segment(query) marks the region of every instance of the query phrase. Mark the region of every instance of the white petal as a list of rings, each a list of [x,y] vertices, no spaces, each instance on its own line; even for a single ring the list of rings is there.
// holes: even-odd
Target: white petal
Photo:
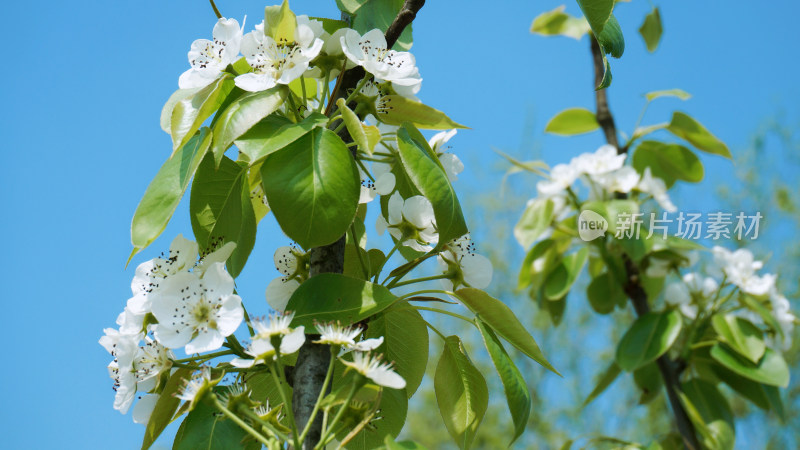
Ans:
[[[493,272],[493,268],[490,260],[482,255],[476,254],[464,256],[461,261],[461,265],[463,272],[464,281],[471,287],[479,289],[485,289],[491,283]]]
[[[226,242],[223,246],[211,253],[203,257],[194,270],[195,273],[202,278],[209,267],[215,263],[225,263],[236,248],[236,242]]]
[[[296,328],[293,332],[287,335],[283,336],[280,346],[281,354],[288,355],[292,354],[299,350],[305,341],[304,327],[301,326]]]
[[[152,413],[159,398],[159,395],[155,394],[149,394],[140,399],[134,407],[132,414],[133,422],[141,424],[147,424]]]
[[[435,218],[431,202],[423,196],[417,195],[405,200],[402,211],[404,218],[418,228],[423,229],[430,227],[434,223]]]
[[[234,280],[226,271],[223,263],[213,263],[207,267],[202,283],[205,288],[208,289],[208,295],[212,297],[216,296],[231,295],[235,287]]]
[[[402,197],[399,192],[395,192],[389,199],[387,207],[388,213],[388,223],[393,226],[402,222],[403,216],[404,201]]]
[[[174,349],[183,347],[192,339],[192,330],[188,327],[183,327],[179,329],[166,327],[165,325],[158,324],[154,326],[154,338],[162,345],[168,348]]]
[[[223,302],[221,307],[217,312],[216,316],[217,328],[222,335],[223,336],[228,336],[234,333],[244,319],[244,312],[241,303],[241,298],[237,295],[229,295]]]
[[[266,294],[267,302],[274,311],[284,312],[289,300],[296,289],[300,286],[300,282],[296,279],[291,279],[284,282],[282,278],[274,278],[269,284],[266,289]]]
[[[389,225],[385,218],[381,215],[380,214],[377,218],[376,223],[376,231],[379,235],[383,235]]]
[[[273,259],[276,269],[283,274],[287,276],[290,276],[296,273],[298,266],[297,258],[292,251],[292,247],[288,246],[283,246],[276,249]]]
[[[248,368],[252,367],[255,363],[255,359],[244,359],[236,357],[238,358],[231,359],[230,364],[238,368]]]
[[[373,370],[366,375],[377,384],[383,386],[395,389],[403,389],[406,385],[406,381],[398,374],[391,370]]]
[[[187,354],[201,353],[215,350],[221,348],[224,342],[224,338],[217,329],[210,328],[205,331],[200,331],[197,337],[187,344],[185,349]]]
[[[460,159],[454,154],[450,153],[447,153],[440,155],[439,159],[448,177],[451,182],[457,181],[457,175],[464,170],[464,166]]]
[[[383,335],[382,337],[368,339],[358,342],[353,346],[352,350],[364,352],[373,350],[381,346],[384,341]]]
[[[390,172],[387,172],[379,176],[376,173],[375,187],[375,191],[380,195],[387,195],[391,193],[394,189],[396,181],[395,175]]]
[[[234,80],[236,86],[246,91],[253,92],[260,92],[272,88],[277,84],[275,79],[266,74],[248,73],[237,76]]]
[[[172,270],[172,273],[183,270],[188,270],[194,265],[198,255],[198,246],[196,242],[186,239],[179,233],[173,240],[170,246],[170,256],[173,261],[169,266]]]
[[[203,288],[201,282],[197,276],[189,272],[182,272],[169,277],[162,281],[158,290],[150,294],[151,306],[151,311],[160,323],[174,323],[180,318],[180,314],[186,314],[190,312],[191,308],[199,299]]]

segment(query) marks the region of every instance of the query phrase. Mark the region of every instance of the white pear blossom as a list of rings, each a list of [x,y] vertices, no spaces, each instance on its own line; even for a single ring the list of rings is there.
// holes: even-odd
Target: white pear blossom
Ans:
[[[717,269],[722,271],[730,282],[737,286],[744,292],[759,297],[767,295],[775,287],[776,276],[773,274],[766,274],[762,276],[756,275],[756,271],[763,267],[763,262],[755,260],[752,253],[746,249],[738,249],[732,252],[720,246],[715,246],[712,251]]]
[[[191,411],[200,400],[217,385],[222,378],[214,379],[211,378],[211,371],[209,367],[203,367],[200,373],[185,381],[183,389],[179,390],[178,398],[191,403],[189,409]]]
[[[565,195],[565,190],[572,185],[580,174],[572,164],[558,164],[550,170],[549,179],[538,181],[536,187],[540,196],[545,197],[553,197]]]
[[[319,53],[324,43],[314,32],[315,25],[307,17],[304,19],[298,18],[293,41],[285,41],[277,42],[272,37],[265,34],[264,24],[257,25],[256,30],[249,33],[242,38],[241,51],[249,65],[253,68],[253,72],[240,75],[235,78],[235,84],[242,89],[251,92],[257,92],[272,88],[278,84],[287,84],[303,75],[308,68],[310,63]]]
[[[698,305],[701,305],[711,299],[717,291],[719,287],[718,283],[712,277],[704,277],[697,273],[688,273],[683,276],[682,282],[675,282],[668,285],[665,290],[665,299],[667,303],[678,306],[683,315],[690,319],[696,318],[698,311]]]
[[[653,199],[665,210],[669,212],[673,212],[677,211],[677,207],[672,203],[667,193],[666,183],[661,179],[652,175],[650,168],[646,167],[641,179],[635,188],[641,192],[652,195]]]
[[[305,262],[305,257],[294,246],[284,246],[277,249],[274,255],[274,262],[276,268],[283,276],[273,279],[267,286],[265,295],[268,303],[273,310],[280,312],[284,311],[289,300],[294,292],[304,280],[308,278],[308,268]]]
[[[577,157],[573,158],[570,164],[579,174],[585,174],[592,177],[605,174],[620,169],[623,165],[627,155],[625,154],[618,154],[617,148],[611,145],[603,145],[595,153],[585,153]]]
[[[152,294],[152,312],[159,322],[154,328],[154,336],[160,343],[169,348],[185,347],[186,354],[206,352],[221,348],[225,338],[235,331],[243,319],[243,310],[240,296],[233,294],[234,284],[233,280],[225,270],[222,263],[215,263],[208,267],[203,280],[192,273],[182,273],[169,277],[157,291]]]
[[[391,171],[391,166],[385,163],[373,162],[372,167],[372,179],[359,165],[359,171],[361,178],[361,187],[359,203],[368,203],[375,199],[378,195],[386,195],[391,194],[395,187],[396,179],[395,175]]]
[[[368,72],[374,76],[377,82],[389,81],[398,86],[413,87],[422,82],[412,54],[408,52],[398,52],[387,48],[387,43],[383,34],[380,30],[374,29],[361,36],[356,30],[347,30],[340,40],[343,52],[352,62],[363,67]]]
[[[131,315],[143,315],[150,311],[150,294],[159,288],[162,282],[169,277],[178,273],[189,271],[195,265],[198,255],[198,245],[179,234],[175,237],[170,245],[169,256],[160,257],[141,263],[137,268],[131,286],[133,297],[128,300],[126,308]]]
[[[383,343],[383,337],[367,339],[358,342],[355,340],[363,331],[362,327],[343,326],[337,322],[331,323],[318,323],[315,325],[317,330],[321,336],[319,340],[313,342],[317,343],[342,347],[346,352],[353,351],[367,352],[377,348]]]
[[[475,252],[475,246],[468,233],[467,234],[448,243],[445,248],[437,257],[440,267],[444,273],[452,273],[451,277],[442,279],[441,282],[445,290],[451,291],[461,286],[471,287],[479,289],[485,289],[491,283],[493,268],[489,259]]]
[[[138,400],[133,409],[132,417],[134,422],[140,424],[147,425],[154,409],[160,397],[158,394],[148,394]]]
[[[265,363],[277,358],[277,353],[272,341],[272,337],[264,337],[257,335],[245,350],[245,353],[253,357],[251,358],[235,358],[229,362],[232,366],[240,368],[248,368],[260,363]],[[305,341],[305,337],[304,326],[299,326],[287,334],[281,335],[278,339],[280,340],[279,349],[281,355],[290,355],[298,351]]]
[[[353,361],[341,360],[343,364],[371,380],[378,385],[395,389],[403,389],[406,385],[406,381],[398,374],[392,370],[392,365],[388,363],[382,363],[380,357],[373,357],[370,353],[358,352],[353,352]]]
[[[270,339],[274,336],[282,336],[290,334],[293,330],[290,325],[294,317],[294,312],[278,314],[271,314],[267,321],[255,319],[251,321],[251,325],[255,333],[255,337],[262,339]]]
[[[640,180],[640,176],[636,170],[629,166],[623,166],[617,170],[596,176],[592,179],[608,192],[612,192],[629,193],[637,186]]]
[[[235,61],[238,56],[242,39],[242,30],[235,19],[220,18],[214,27],[212,34],[214,40],[201,39],[195,40],[192,44],[188,56],[191,67],[179,77],[179,85],[180,89],[199,88],[203,87],[214,81],[227,66]]]
[[[458,174],[464,170],[464,166],[460,159],[453,153],[445,152],[446,148],[445,145],[457,132],[456,128],[451,130],[439,132],[430,138],[429,144],[434,153],[439,157],[440,162],[444,168],[449,180],[452,182],[456,181]]]
[[[781,329],[784,339],[780,344],[783,350],[788,350],[792,344],[792,334],[797,318],[790,310],[791,306],[787,298],[781,294],[773,287],[770,291],[770,298],[773,314]]]
[[[432,244],[438,243],[438,233],[435,226],[435,218],[432,205],[428,199],[420,195],[414,196],[404,200],[399,193],[395,192],[390,198],[388,204],[388,219],[380,215],[376,224],[376,230],[381,236],[387,228],[395,239],[402,241],[402,244],[421,252],[427,252],[433,248]]]

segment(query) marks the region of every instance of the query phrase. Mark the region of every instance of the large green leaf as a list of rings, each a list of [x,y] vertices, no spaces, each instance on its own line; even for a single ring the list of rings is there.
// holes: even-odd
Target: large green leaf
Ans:
[[[545,132],[566,136],[576,135],[590,132],[599,128],[599,124],[594,113],[584,108],[569,108],[558,113],[545,125]]]
[[[300,285],[290,298],[286,309],[295,312],[293,326],[305,325],[308,329],[313,330],[315,321],[322,322],[339,321],[344,324],[357,323],[383,310],[392,304],[397,299],[388,289],[380,285],[334,273],[323,273],[310,278]]]
[[[478,317],[475,322],[481,334],[485,345],[503,384],[507,402],[514,425],[514,434],[509,445],[513,444],[525,430],[532,406],[531,394],[522,375],[491,328]]]
[[[549,228],[554,217],[554,204],[552,200],[548,198],[537,198],[528,204],[518,222],[515,226],[513,232],[516,239],[523,248],[528,248]]]
[[[633,373],[634,382],[639,388],[641,392],[639,404],[644,404],[653,400],[661,391],[663,384],[662,376],[656,362],[651,362],[635,370]]]
[[[248,93],[238,98],[223,111],[217,120],[213,128],[214,134],[214,140],[211,148],[218,165],[223,155],[233,142],[264,118],[276,111],[283,103],[286,96],[286,88],[282,84],[271,89],[259,92]]]
[[[771,410],[778,416],[780,420],[785,420],[785,412],[779,389],[775,386],[762,384],[741,376],[730,370],[717,364],[712,364],[713,373],[721,380],[731,387],[735,392],[751,401],[757,406],[767,411]]]
[[[479,289],[465,288],[456,291],[458,298],[471,310],[476,314],[500,336],[526,355],[546,368],[560,375],[556,369],[547,361],[533,337],[526,330],[508,306]]]
[[[573,38],[577,40],[581,39],[590,29],[588,22],[583,18],[577,18],[563,12],[566,6],[562,5],[552,10],[542,13],[534,19],[530,31],[534,33],[546,36],[561,35]]]
[[[406,380],[406,391],[409,398],[416,392],[424,376],[428,358],[429,337],[427,325],[418,311],[412,308],[402,307],[388,309],[384,314],[379,315],[369,322],[367,329],[367,337],[374,338],[382,336],[385,342],[376,351],[385,355],[385,359],[394,362],[396,371]]]
[[[468,232],[458,198],[441,165],[425,143],[413,138],[413,134],[418,134],[417,130],[410,128],[406,124],[397,131],[398,150],[403,168],[411,181],[416,187],[432,204],[439,234],[439,247],[456,238],[460,237]]]
[[[649,167],[653,176],[663,179],[669,188],[677,180],[681,180],[694,183],[702,181],[704,174],[704,169],[700,160],[692,151],[685,147],[677,144],[670,144],[649,140],[640,143],[635,150],[633,157],[633,166],[639,173],[643,173],[645,168]]]
[[[246,166],[238,164],[225,156],[216,170],[214,156],[209,153],[198,169],[191,191],[190,204],[190,214],[193,231],[201,251],[208,251],[229,242],[236,242],[236,247],[227,262],[227,269],[234,278],[239,275],[244,266],[255,243],[256,229],[256,221],[250,197],[250,190]]]
[[[180,399],[174,396],[184,385],[184,380],[190,377],[192,370],[181,368],[171,374],[163,390],[158,399],[147,424],[142,445],[142,450],[148,449],[155,441],[171,421],[180,403]]]
[[[488,406],[488,389],[485,380],[478,369],[472,363],[466,353],[460,339],[456,336],[448,336],[445,341],[442,353],[436,368],[434,379],[434,388],[440,412],[447,429],[459,448],[466,449],[470,447]]]
[[[209,117],[221,106],[234,87],[234,81],[229,75],[225,74],[193,95],[182,99],[175,104],[171,115],[170,128],[173,144],[173,149],[177,149],[187,142]]]
[[[592,309],[599,314],[609,314],[614,310],[615,306],[625,301],[627,297],[622,288],[613,275],[607,271],[592,279],[587,289],[587,298]]]
[[[599,34],[602,30],[610,18],[615,4],[615,0],[576,0],[590,26],[595,34]]]
[[[652,53],[657,49],[661,36],[663,30],[662,29],[660,14],[658,7],[654,7],[650,13],[646,16],[644,21],[639,30],[639,32],[644,40],[648,51]]]
[[[678,336],[680,332],[682,324],[680,313],[674,310],[648,313],[638,318],[623,336],[617,347],[616,356],[616,362],[623,370],[632,371],[646,364],[655,360],[660,356],[667,352]]]
[[[621,372],[620,368],[613,360],[610,365],[599,375],[595,386],[589,395],[588,395],[583,404],[584,407],[590,403],[608,388],[617,378]]]
[[[386,31],[389,26],[397,15],[404,3],[404,0],[337,0],[336,3],[340,10],[354,16],[351,27],[362,34],[376,28],[382,31]],[[400,36],[395,46],[399,50],[408,50],[412,44],[412,27],[410,23]]]
[[[240,152],[246,154],[252,165],[270,154],[282,149],[302,137],[313,128],[324,126],[329,118],[321,114],[313,113],[300,122],[295,123],[282,116],[273,114],[262,120],[237,139],[234,142]]]
[[[212,134],[208,128],[204,128],[166,161],[148,187],[134,214],[131,227],[131,238],[134,249],[131,257],[149,245],[162,233],[179,203],[182,197],[211,143]]]
[[[785,360],[780,354],[769,348],[766,348],[764,354],[757,365],[732,350],[725,344],[718,343],[713,346],[711,350],[711,357],[723,366],[742,376],[761,383],[784,388],[788,386],[790,376],[789,369]]]
[[[587,260],[588,254],[588,247],[584,246],[576,252],[564,257],[561,262],[548,277],[545,282],[544,291],[545,297],[549,300],[557,300],[565,297],[581,272]]]
[[[330,244],[343,236],[355,217],[360,193],[360,179],[357,167],[346,145],[333,131],[323,128],[314,128],[281,150],[269,155],[262,165],[262,181],[269,205],[284,233],[305,249]]]
[[[733,415],[725,397],[719,392],[714,384],[697,378],[693,378],[681,384],[681,397],[688,414],[698,431],[706,448],[725,450],[726,449],[733,449],[735,437]]]
[[[418,101],[404,97],[400,95],[388,95],[380,97],[386,108],[380,108],[377,116],[378,120],[389,125],[401,125],[406,122],[411,123],[418,128],[423,129],[435,129],[440,130],[456,128],[466,128],[465,126],[451,120],[446,114],[441,111],[426,105]]]
[[[706,152],[723,156],[729,159],[733,158],[727,146],[698,122],[693,118],[682,112],[674,112],[670,123],[666,129],[675,135],[689,142],[697,148]]]
[[[756,364],[758,363],[764,354],[766,347],[763,338],[763,333],[754,324],[743,318],[735,316],[731,314],[717,314],[712,317],[712,325],[722,341],[726,343],[729,347]]]
[[[177,450],[187,450],[208,449],[253,450],[262,448],[260,443],[256,441],[243,429],[220,413],[215,407],[206,402],[201,402],[189,413],[176,434],[172,449]],[[242,442],[247,438],[248,442]]]

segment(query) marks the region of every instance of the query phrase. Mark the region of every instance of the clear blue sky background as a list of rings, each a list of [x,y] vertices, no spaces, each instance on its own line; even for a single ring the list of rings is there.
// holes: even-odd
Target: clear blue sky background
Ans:
[[[193,38],[209,38],[215,18],[205,1],[28,1],[4,3],[4,51],[0,82],[0,135],[4,172],[0,180],[5,257],[0,260],[5,286],[6,367],[0,376],[0,441],[5,448],[138,448],[144,428],[112,409],[113,392],[105,368],[110,356],[96,343],[104,327],[111,326],[130,293],[129,286],[135,265],[162,252],[177,233],[192,234],[185,204],[160,239],[124,270],[130,250],[129,227],[132,214],[149,181],[170,153],[170,139],[158,126],[160,110],[187,66],[186,53]],[[472,164],[455,187],[467,187],[499,160],[490,148],[504,149],[520,157],[531,157],[536,147],[551,165],[601,144],[599,133],[573,140],[543,135],[544,122],[556,112],[570,106],[594,107],[587,41],[533,36],[528,32],[533,16],[567,2],[568,11],[577,12],[573,1],[481,1],[449,2],[430,0],[414,23],[415,53],[424,80],[420,98],[473,129],[459,132],[452,149]],[[621,129],[630,132],[646,91],[679,87],[695,95],[690,101],[664,100],[652,107],[645,122],[664,122],[673,108],[689,111],[735,150],[748,142],[760,119],[782,111],[797,124],[799,98],[797,19],[800,7],[789,0],[765,2],[660,1],[666,34],[657,53],[648,56],[636,30],[650,6],[645,1],[619,5],[617,14],[628,42],[623,60],[612,61],[614,83],[609,95]],[[256,249],[238,284],[247,305],[264,305],[263,290],[275,273],[270,263],[273,250],[288,242],[269,217],[260,227]],[[264,2],[219,0],[222,13],[240,20],[247,13],[248,30],[262,18]],[[333,1],[292,1],[296,13],[338,17]],[[731,178],[731,164],[705,157],[710,174],[701,191]],[[683,207],[703,208],[703,196],[685,197]],[[500,171],[479,178],[494,183],[479,188],[497,189]],[[776,175],[795,178],[796,172]]]

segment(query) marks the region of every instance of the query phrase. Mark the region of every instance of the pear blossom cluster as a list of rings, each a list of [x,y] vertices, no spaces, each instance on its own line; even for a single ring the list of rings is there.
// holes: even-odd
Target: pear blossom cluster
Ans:
[[[440,280],[445,290],[452,291],[460,287],[470,287],[484,290],[491,283],[493,268],[490,260],[484,256],[476,253],[476,245],[472,242],[469,233],[448,243],[442,252],[436,257],[442,271],[450,276]]]
[[[693,321],[701,312],[709,310],[727,296],[720,291],[731,285],[742,295],[746,295],[759,302],[770,310],[780,330],[776,330],[782,336],[782,340],[776,340],[777,345],[785,350],[791,345],[791,337],[797,318],[790,310],[790,302],[776,287],[777,275],[769,273],[761,274],[756,273],[763,267],[763,262],[756,260],[749,250],[742,248],[732,251],[716,245],[711,250],[713,262],[708,272],[711,276],[705,276],[701,273],[693,272],[684,274],[681,279],[666,286],[664,296],[666,302],[677,307],[685,317]],[[738,315],[757,325],[765,326],[763,318],[746,307],[734,310],[734,314]]]

